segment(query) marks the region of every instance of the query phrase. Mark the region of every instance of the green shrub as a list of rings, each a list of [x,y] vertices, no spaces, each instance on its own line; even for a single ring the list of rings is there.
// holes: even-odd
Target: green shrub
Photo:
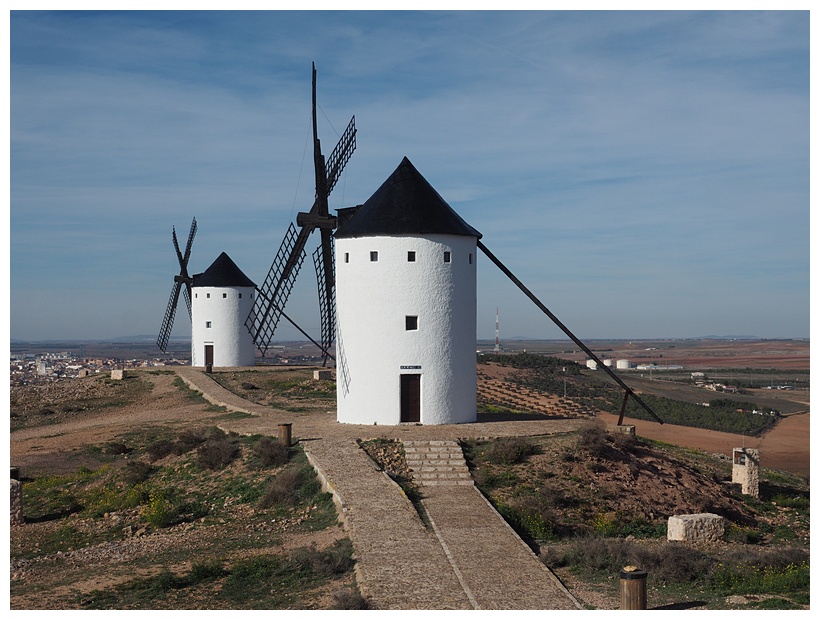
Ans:
[[[232,462],[239,452],[238,447],[229,440],[227,436],[223,433],[220,435],[215,433],[197,448],[197,457],[199,465],[204,469],[217,470],[222,469]]]
[[[123,480],[128,486],[133,486],[146,481],[152,472],[153,468],[151,464],[141,461],[129,461],[123,470],[122,475]]]
[[[260,460],[264,467],[277,467],[286,464],[288,461],[290,452],[288,448],[269,437],[261,437],[252,448],[254,452]]]
[[[223,567],[222,562],[215,560],[200,562],[193,562],[188,577],[189,584],[195,584],[210,581],[221,578],[227,575],[228,571]]]
[[[810,580],[810,571],[808,561],[793,563],[781,568],[769,567],[763,568],[755,566],[735,565],[721,563],[717,565],[710,576],[709,581],[712,588],[725,593],[775,593],[788,594],[809,588]]]
[[[151,525],[158,528],[163,528],[200,519],[208,515],[209,510],[206,505],[198,501],[185,498],[177,499],[166,493],[154,491],[149,494],[144,516],[145,520]]]
[[[297,548],[291,553],[290,560],[294,566],[304,569],[309,569],[318,575],[325,576],[332,576],[346,573],[353,568],[354,562],[352,558],[353,547],[349,539],[336,540],[328,549],[320,551],[314,546]]]
[[[296,506],[303,500],[313,496],[320,490],[320,485],[316,477],[315,471],[308,465],[291,464],[276,475],[269,485],[259,504],[259,508],[269,508],[276,505]]]
[[[589,571],[616,574],[625,566],[630,565],[638,566],[651,574],[653,578],[662,583],[689,583],[698,581],[704,578],[713,562],[702,552],[684,545],[672,542],[661,545],[647,547],[634,542],[620,539],[584,538],[577,541],[560,551],[546,549],[541,558],[549,566],[569,566],[578,571]]]
[[[497,439],[490,443],[486,455],[488,460],[495,463],[509,465],[519,463],[526,459],[530,455],[537,453],[539,448],[526,439],[521,437],[506,437]]]
[[[102,452],[108,455],[115,455],[126,454],[130,452],[130,450],[124,443],[116,442],[110,442],[103,447]]]
[[[173,446],[173,453],[177,455],[182,455],[196,448],[202,444],[208,439],[209,433],[207,429],[198,428],[196,429],[188,429],[179,434]]]
[[[595,422],[584,423],[579,433],[578,444],[579,448],[587,452],[590,456],[603,458],[607,456],[608,449],[607,440],[607,433],[602,424]]]
[[[334,603],[331,609],[338,610],[364,610],[368,609],[368,601],[360,593],[356,586],[342,587],[333,594]]]
[[[175,448],[174,444],[175,443],[168,439],[160,439],[153,442],[146,447],[146,450],[152,462],[159,460],[173,453]]]

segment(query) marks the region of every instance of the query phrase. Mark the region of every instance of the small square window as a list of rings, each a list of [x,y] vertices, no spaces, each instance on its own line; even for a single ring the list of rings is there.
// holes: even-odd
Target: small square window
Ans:
[[[211,321],[207,321],[206,324],[206,328],[210,328],[212,327],[212,323]]]
[[[376,251],[371,251],[370,254],[370,261],[373,262],[374,262],[378,261],[378,252]]]
[[[418,330],[418,316],[411,316],[406,316],[406,331]]]
[[[349,253],[346,252],[344,255],[344,261],[345,263],[349,263]]]
[[[445,251],[444,254],[444,262],[446,263],[450,263],[451,261],[451,252],[449,251]]]
[[[471,253],[469,253],[469,264],[472,264],[473,262],[473,254]]]
[[[227,293],[223,293],[223,298],[227,298]]]
[[[407,261],[410,262],[415,262],[416,258],[416,253],[413,251],[408,251],[407,256]]]
[[[242,297],[242,293],[239,293],[238,296],[241,300]]]
[[[198,293],[195,293],[195,298],[198,298]]]
[[[210,298],[210,293],[207,293],[206,296],[206,298]]]

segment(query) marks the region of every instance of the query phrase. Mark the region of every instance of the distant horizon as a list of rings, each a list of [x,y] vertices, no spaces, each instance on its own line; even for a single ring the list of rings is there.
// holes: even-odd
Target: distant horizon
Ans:
[[[646,337],[624,338],[615,337],[611,338],[579,338],[583,342],[633,342],[666,341],[728,340],[795,341],[809,341],[811,337],[791,337],[740,335],[705,335],[689,337]],[[10,338],[10,344],[80,343],[112,343],[131,344],[155,342],[156,337],[149,335],[138,335],[108,338],[84,339],[71,338],[43,339],[35,340],[15,338]],[[565,342],[575,344],[570,338],[552,338],[520,336],[499,339],[502,342]],[[291,343],[300,343],[311,344],[309,340],[303,339],[273,340],[270,346],[275,346]],[[191,343],[190,339],[175,337],[170,341],[178,344]],[[494,344],[495,338],[477,338],[475,342]]]

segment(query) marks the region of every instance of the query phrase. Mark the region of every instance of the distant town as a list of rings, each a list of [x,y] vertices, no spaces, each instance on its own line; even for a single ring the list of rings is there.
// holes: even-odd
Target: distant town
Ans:
[[[10,385],[15,386],[46,383],[82,377],[97,373],[105,374],[115,370],[174,367],[191,364],[190,344],[177,345],[165,355],[159,352],[155,345],[147,343],[29,343],[13,342],[10,348]],[[257,365],[322,365],[322,359],[314,346],[303,342],[288,342],[270,347],[267,357],[257,359]]]

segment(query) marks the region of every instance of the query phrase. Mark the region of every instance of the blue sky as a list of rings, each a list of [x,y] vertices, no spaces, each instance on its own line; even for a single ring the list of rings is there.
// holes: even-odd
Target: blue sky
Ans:
[[[406,155],[457,212],[484,235],[483,242],[581,339],[693,337],[712,335],[809,337],[809,77],[809,12],[88,12],[80,13],[12,12],[10,22],[10,337],[24,339],[98,339],[158,332],[177,265],[171,242],[172,225],[184,242],[192,216],[200,223],[189,267],[200,273],[224,250],[260,285],[290,221],[314,200],[310,144],[310,62],[318,69],[319,133],[326,156],[355,113],[359,144],[330,200],[332,209],[365,202]],[[478,338],[493,338],[496,306],[500,309],[502,337],[564,337],[484,256],[478,257]],[[319,324],[314,273],[307,260],[286,311],[317,337]],[[174,336],[191,333],[186,313],[179,312]],[[284,323],[277,337],[290,340],[298,334]]]

